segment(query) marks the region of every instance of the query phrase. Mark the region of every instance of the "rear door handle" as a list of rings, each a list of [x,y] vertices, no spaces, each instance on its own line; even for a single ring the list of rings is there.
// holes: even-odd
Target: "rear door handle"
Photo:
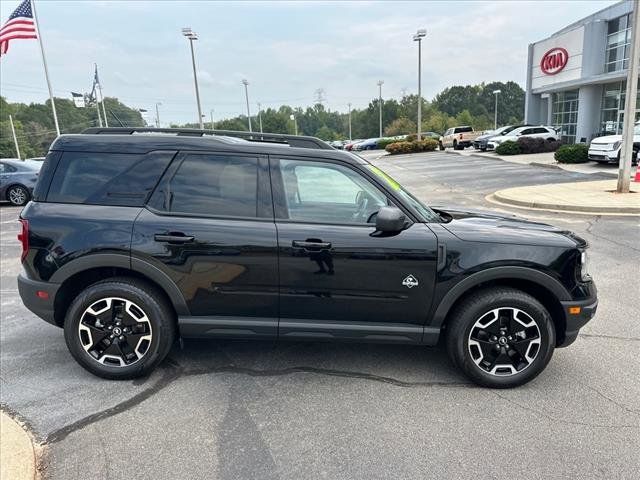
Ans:
[[[189,236],[182,234],[155,234],[154,237],[155,241],[159,242],[176,243],[188,243],[194,241],[194,236]]]
[[[331,248],[331,243],[329,242],[302,241],[295,240],[292,242],[292,246],[296,248],[302,248],[308,250],[316,250],[314,251],[322,250],[326,250]]]

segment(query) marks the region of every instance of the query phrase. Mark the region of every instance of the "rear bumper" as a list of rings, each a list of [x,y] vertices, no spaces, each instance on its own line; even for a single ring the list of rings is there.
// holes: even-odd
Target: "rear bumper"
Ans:
[[[19,293],[23,303],[29,310],[42,319],[49,323],[56,325],[54,314],[54,301],[60,285],[47,282],[43,282],[29,279],[22,272],[17,279]],[[37,292],[47,292],[48,298],[42,298]]]
[[[561,302],[565,316],[566,326],[564,334],[564,338],[560,335],[561,340],[557,347],[565,347],[572,344],[576,339],[581,328],[595,316],[598,304],[596,296],[585,300],[575,301]],[[570,308],[574,308],[579,307],[581,312],[577,314],[570,313]]]

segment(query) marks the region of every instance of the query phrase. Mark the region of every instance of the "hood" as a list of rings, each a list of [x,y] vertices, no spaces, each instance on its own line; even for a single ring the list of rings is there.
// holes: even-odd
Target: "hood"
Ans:
[[[454,235],[463,241],[480,242],[562,247],[569,248],[586,247],[586,241],[569,231],[543,223],[530,221],[514,215],[501,215],[486,211],[439,207],[431,207],[450,221],[442,225]]]
[[[591,141],[592,144],[609,144],[617,142],[622,140],[622,135],[610,135],[606,136],[598,137]]]

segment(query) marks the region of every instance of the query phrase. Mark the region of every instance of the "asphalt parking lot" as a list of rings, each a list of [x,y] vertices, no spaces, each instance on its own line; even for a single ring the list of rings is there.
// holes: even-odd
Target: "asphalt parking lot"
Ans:
[[[167,361],[149,378],[130,382],[111,382],[95,378],[78,366],[68,353],[61,330],[40,321],[20,304],[15,278],[19,271],[19,248],[16,238],[18,208],[0,205],[1,257],[0,388],[2,405],[26,421],[50,450],[46,474],[49,478],[116,479],[144,478],[297,479],[478,478],[517,479],[580,478],[633,479],[640,468],[640,281],[640,222],[638,217],[607,217],[510,210],[487,203],[483,198],[497,189],[515,186],[598,179],[598,177],[489,159],[436,152],[402,157],[388,157],[373,161],[430,204],[463,206],[501,211],[565,227],[586,238],[591,244],[591,272],[599,286],[599,312],[571,347],[557,350],[547,369],[534,381],[515,390],[497,391],[475,387],[453,369],[442,350],[403,346],[296,342],[275,344],[269,342],[191,341],[175,346]]]

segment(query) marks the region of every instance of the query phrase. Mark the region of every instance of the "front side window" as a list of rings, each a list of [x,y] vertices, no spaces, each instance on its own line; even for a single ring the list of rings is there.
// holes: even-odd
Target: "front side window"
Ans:
[[[257,188],[258,162],[257,158],[218,155],[188,154],[168,182],[157,190],[157,195],[161,197],[161,208],[168,212],[205,216],[257,217]]]
[[[347,167],[326,162],[318,162],[287,160],[280,160],[280,166],[288,215],[289,220],[335,224],[371,223],[380,208],[388,204],[386,196],[364,177]]]

